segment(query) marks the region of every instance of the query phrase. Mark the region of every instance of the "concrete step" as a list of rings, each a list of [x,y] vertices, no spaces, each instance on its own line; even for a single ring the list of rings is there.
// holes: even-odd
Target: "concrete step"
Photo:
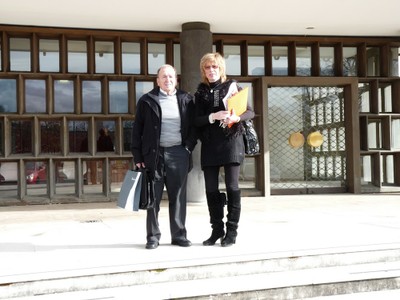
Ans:
[[[0,299],[28,299],[36,294],[35,299],[70,299],[132,299],[126,295],[139,295],[148,299],[192,298],[197,299],[221,299],[228,296],[232,299],[300,299],[354,293],[382,291],[400,289],[400,249],[395,247],[391,249],[348,251],[329,251],[289,255],[289,253],[254,257],[245,259],[235,258],[235,260],[220,263],[210,260],[201,264],[192,263],[186,266],[124,271],[120,272],[108,269],[103,272],[91,275],[82,273],[65,277],[51,275],[51,277],[7,282],[3,279],[0,285]]]

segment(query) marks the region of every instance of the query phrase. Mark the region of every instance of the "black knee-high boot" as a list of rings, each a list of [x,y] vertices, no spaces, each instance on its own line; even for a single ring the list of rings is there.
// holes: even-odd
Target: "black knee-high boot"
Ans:
[[[233,245],[236,241],[238,225],[240,217],[241,209],[241,193],[240,189],[235,191],[227,191],[228,201],[228,210],[226,228],[227,226],[227,231],[226,235],[222,241],[221,244],[222,247],[227,247]]]
[[[212,229],[212,234],[208,239],[203,242],[203,245],[208,246],[214,245],[217,240],[223,238],[225,234],[223,218],[224,218],[224,206],[226,202],[226,197],[225,193],[221,193],[219,192],[207,193],[207,201],[210,217],[210,221]]]

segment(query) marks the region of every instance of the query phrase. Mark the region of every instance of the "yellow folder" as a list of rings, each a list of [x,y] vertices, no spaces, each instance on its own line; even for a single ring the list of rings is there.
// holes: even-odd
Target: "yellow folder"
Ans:
[[[232,109],[236,112],[234,113],[239,116],[244,113],[247,109],[248,89],[248,87],[246,87],[240,91],[236,94],[235,95],[228,99],[228,109],[231,113]]]

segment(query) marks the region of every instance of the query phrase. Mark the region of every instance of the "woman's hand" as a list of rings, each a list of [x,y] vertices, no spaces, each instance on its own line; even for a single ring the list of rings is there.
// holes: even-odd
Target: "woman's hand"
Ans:
[[[224,111],[222,110],[212,114],[213,121],[214,120],[218,120],[223,121],[227,119],[230,115],[229,111]]]
[[[228,125],[235,124],[233,123],[238,123],[240,120],[240,116],[236,115],[235,111],[234,110],[233,108],[231,113],[228,117],[228,118],[224,120],[224,123]]]
[[[140,162],[142,163],[138,163],[137,162],[136,167],[139,169],[143,168],[144,170],[145,166],[144,162]]]

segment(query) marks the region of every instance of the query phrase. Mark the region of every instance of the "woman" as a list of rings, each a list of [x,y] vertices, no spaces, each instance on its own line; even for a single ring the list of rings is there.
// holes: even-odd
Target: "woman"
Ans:
[[[212,229],[211,236],[202,243],[206,246],[213,245],[218,239],[222,239],[221,246],[225,247],[235,244],[241,209],[241,192],[239,188],[239,178],[240,166],[244,159],[245,153],[243,138],[243,126],[240,121],[254,118],[254,113],[248,105],[245,112],[239,116],[233,111],[227,111],[227,100],[241,89],[234,80],[227,80],[225,60],[219,53],[208,53],[201,58],[200,65],[202,80],[195,94],[195,109],[196,113],[195,124],[199,129],[200,139],[202,143],[201,150],[201,164],[204,174],[207,201]],[[219,175],[220,167],[224,168],[227,197],[219,191]],[[224,213],[224,206],[227,201],[228,210],[226,228],[226,236],[223,223]]]

